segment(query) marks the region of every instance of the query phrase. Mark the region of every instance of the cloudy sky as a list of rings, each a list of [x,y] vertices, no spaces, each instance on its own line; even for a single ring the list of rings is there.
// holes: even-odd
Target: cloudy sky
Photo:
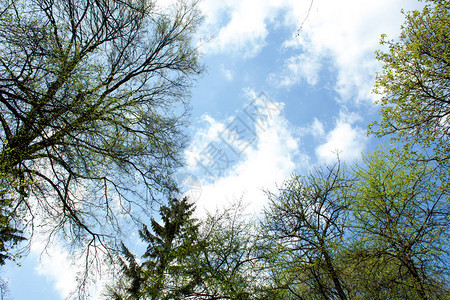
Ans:
[[[379,48],[380,34],[385,33],[392,38],[397,37],[403,20],[401,9],[410,10],[420,8],[423,3],[412,0],[204,0],[199,4],[206,18],[198,38],[208,38],[208,43],[202,43],[203,60],[208,70],[198,82],[192,93],[192,123],[189,129],[191,143],[185,153],[187,166],[176,176],[197,204],[199,214],[229,205],[242,197],[249,213],[258,214],[265,205],[264,191],[273,189],[294,172],[305,174],[313,166],[336,161],[337,152],[341,159],[350,163],[360,159],[362,151],[370,151],[378,141],[366,136],[366,126],[377,118],[377,106],[373,105],[376,98],[371,92],[375,75],[381,65],[375,60],[374,51]],[[75,286],[76,267],[72,267],[67,253],[57,247],[50,249],[50,256],[42,252],[43,246],[36,241],[30,254],[22,260],[20,269],[9,263],[0,276],[9,279],[10,296],[14,299],[64,299]]]

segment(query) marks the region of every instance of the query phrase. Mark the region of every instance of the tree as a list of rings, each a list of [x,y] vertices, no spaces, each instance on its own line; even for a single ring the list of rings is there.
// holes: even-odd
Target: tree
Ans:
[[[235,299],[239,300],[250,299],[268,299],[263,297],[265,288],[266,279],[261,270],[256,226],[249,217],[243,214],[244,208],[241,201],[221,211],[217,211],[213,214],[208,214],[201,227],[200,236],[203,246],[195,264],[200,268],[198,273],[202,274],[202,279],[195,289],[195,299]]]
[[[179,154],[186,142],[182,129],[186,121],[189,91],[193,78],[203,70],[198,61],[198,53],[192,42],[192,36],[201,19],[195,3],[178,2],[166,11],[161,10],[153,0],[31,0],[21,1],[11,0],[0,3],[0,138],[2,145],[0,152],[0,187],[14,197],[11,204],[20,214],[20,219],[30,231],[38,225],[45,224],[51,235],[61,234],[73,245],[109,247],[107,241],[117,236],[124,215],[138,220],[138,209],[148,210],[153,200],[176,189],[170,175],[180,163]]]
[[[422,11],[414,11],[406,14],[406,20],[403,26],[399,41],[388,41],[384,35],[381,44],[390,47],[388,52],[377,51],[377,57],[383,64],[383,73],[378,75],[374,91],[382,96],[381,101],[381,121],[374,123],[368,128],[378,136],[392,135],[394,140],[400,140],[419,145],[428,152],[428,159],[435,160],[448,167],[450,156],[449,140],[450,130],[450,1],[444,0],[429,0],[434,5],[426,5]]]
[[[13,260],[18,256],[12,252],[12,249],[20,243],[20,242],[25,240],[22,229],[19,229],[20,225],[17,222],[16,214],[16,209],[12,206],[13,200],[8,192],[0,187],[0,265],[4,265],[6,261],[11,259]]]
[[[180,201],[176,199],[171,199],[168,205],[160,208],[161,220],[163,224],[159,224],[155,219],[151,219],[152,233],[145,225],[139,232],[141,239],[149,245],[142,257],[143,263],[137,263],[134,255],[123,245],[122,256],[119,260],[122,267],[124,277],[118,282],[116,287],[110,288],[112,298],[119,299],[175,299],[192,295],[194,287],[198,284],[201,276],[191,258],[200,251],[201,245],[198,238],[199,223],[192,217],[194,211],[193,204],[188,203],[187,197]]]
[[[406,20],[399,41],[387,41],[384,35],[381,43],[389,47],[388,53],[377,51],[377,58],[384,63],[383,73],[378,75],[374,91],[381,94],[381,121],[373,123],[368,129],[378,137],[390,135],[393,142],[402,141],[403,151],[393,147],[388,151],[377,150],[374,154],[365,157],[365,166],[357,168],[356,175],[359,179],[355,192],[353,210],[358,225],[355,231],[359,237],[353,246],[359,278],[356,283],[372,298],[382,298],[386,296],[413,299],[445,299],[449,297],[448,274],[448,220],[449,178],[450,92],[450,2],[443,0],[430,0],[423,10],[406,13]]]
[[[148,244],[146,252],[142,257],[143,261],[139,263],[133,254],[124,246],[119,263],[122,268],[123,276],[110,291],[108,296],[117,299],[251,299],[265,299],[264,280],[258,264],[256,237],[255,226],[241,214],[242,205],[238,204],[212,215],[208,214],[205,220],[200,222],[192,217],[193,205],[188,203],[186,198],[179,202],[172,200],[169,206],[161,209],[162,225],[152,219],[152,233],[145,228],[140,231],[141,239]]]
[[[13,259],[17,256],[10,251],[20,242],[25,240],[22,230],[18,229],[11,217],[13,213],[9,203],[7,203],[7,200],[1,200],[2,202],[0,206],[0,265],[4,265],[7,260]]]
[[[374,153],[364,157],[364,165],[356,168],[355,175],[358,179],[352,187],[352,200],[351,205],[354,235],[350,254],[354,259],[353,264],[356,274],[358,291],[370,298],[394,297],[412,299],[447,299],[450,292],[448,285],[449,233],[449,218],[448,209],[449,191],[439,189],[441,177],[436,177],[435,170],[430,168],[426,162],[420,162],[411,159],[411,154],[403,150],[392,149],[388,151],[378,150]]]
[[[294,176],[284,184],[277,194],[269,193],[270,205],[265,217],[264,229],[267,233],[268,246],[267,261],[269,271],[273,274],[272,279],[277,287],[284,290],[293,297],[300,299],[328,299],[332,298],[347,299],[349,292],[346,286],[345,279],[342,275],[343,270],[337,254],[340,249],[344,245],[347,199],[346,192],[351,180],[344,178],[344,171],[338,162],[336,165],[325,170],[318,169],[307,177]]]

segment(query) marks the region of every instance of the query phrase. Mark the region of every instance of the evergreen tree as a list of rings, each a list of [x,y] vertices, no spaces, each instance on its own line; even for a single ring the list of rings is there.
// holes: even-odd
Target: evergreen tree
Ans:
[[[148,244],[146,251],[142,256],[142,263],[138,263],[134,255],[128,250],[126,246],[122,244],[122,257],[120,261],[123,271],[123,276],[116,286],[110,289],[110,295],[117,299],[175,299],[189,296],[193,293],[193,289],[200,280],[200,273],[193,267],[192,260],[195,253],[199,253],[201,245],[198,240],[199,224],[193,216],[194,208],[193,204],[189,203],[187,198],[180,200],[170,199],[168,205],[160,208],[161,223],[152,218],[150,231],[145,224],[139,232],[140,238]]]
[[[23,235],[23,231],[19,229],[15,222],[15,218],[16,212],[12,204],[13,202],[9,193],[7,193],[5,189],[0,189],[0,265],[5,264],[6,260],[15,258],[15,256],[12,252],[12,250],[17,244],[27,239]]]

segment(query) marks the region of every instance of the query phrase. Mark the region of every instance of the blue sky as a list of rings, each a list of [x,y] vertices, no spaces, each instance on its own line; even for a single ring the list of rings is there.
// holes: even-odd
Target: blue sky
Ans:
[[[211,38],[207,43],[202,43],[203,60],[208,70],[198,81],[192,92],[192,122],[188,129],[192,142],[185,152],[187,168],[180,170],[179,181],[186,184],[186,191],[195,199],[199,214],[220,208],[242,198],[249,213],[258,214],[266,204],[263,190],[273,189],[294,172],[305,173],[313,166],[336,161],[336,151],[342,160],[350,163],[360,159],[362,151],[371,151],[378,141],[366,136],[366,126],[377,117],[376,96],[370,93],[376,71],[380,71],[380,64],[375,60],[374,51],[379,48],[380,34],[385,33],[391,38],[397,37],[403,20],[401,9],[409,10],[422,7],[423,3],[412,0],[339,0],[245,0],[202,0],[200,6],[206,17],[197,39]],[[37,238],[34,242],[29,256],[23,259],[20,268],[9,262],[0,275],[9,280],[10,295],[14,299],[64,299],[75,286],[76,264],[71,262],[69,254],[56,243],[41,255],[44,244]],[[93,288],[93,300],[102,291]]]

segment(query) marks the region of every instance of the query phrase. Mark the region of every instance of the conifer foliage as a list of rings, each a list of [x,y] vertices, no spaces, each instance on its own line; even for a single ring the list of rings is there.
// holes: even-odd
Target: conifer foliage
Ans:
[[[0,206],[0,265],[5,265],[6,260],[15,258],[15,254],[10,251],[15,246],[21,241],[25,240],[25,237],[23,235],[23,231],[17,228],[11,218],[13,211],[11,207],[11,202],[7,199],[2,199]]]
[[[142,257],[141,264],[124,244],[122,247],[122,257],[120,261],[123,271],[123,277],[118,285],[110,291],[112,296],[116,299],[171,299],[189,295],[199,279],[199,275],[194,269],[189,267],[193,253],[198,253],[200,245],[198,241],[199,224],[192,215],[194,211],[193,204],[189,203],[187,197],[181,200],[170,199],[168,205],[160,208],[161,223],[155,219],[151,218],[151,231],[145,224],[139,232],[140,238],[149,245]]]

